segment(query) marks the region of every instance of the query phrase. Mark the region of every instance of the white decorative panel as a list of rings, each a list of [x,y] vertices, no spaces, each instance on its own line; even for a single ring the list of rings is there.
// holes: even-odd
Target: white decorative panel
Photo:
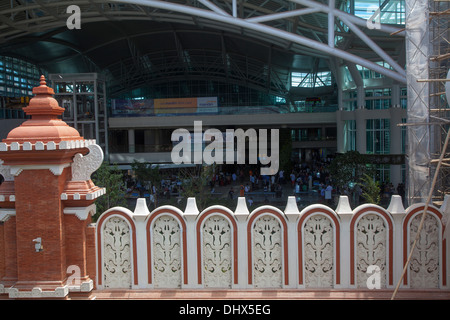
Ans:
[[[410,276],[410,284],[411,288],[439,288],[439,230],[438,223],[435,217],[430,214],[427,214],[418,240],[411,259],[409,268]],[[418,214],[412,219],[410,226],[410,247],[412,247],[415,238],[417,234],[422,214]]]
[[[330,219],[323,215],[314,215],[305,222],[304,229],[304,245],[303,249],[304,253],[304,262],[305,285],[306,287],[327,288],[333,287],[334,271],[334,247],[334,236],[333,227]]]
[[[93,144],[88,146],[89,152],[88,154],[84,156],[79,153],[74,156],[72,166],[72,181],[83,181],[90,180],[91,176],[101,165],[103,161],[104,157],[103,151],[101,147],[95,144]]]
[[[283,274],[282,269],[282,230],[279,222],[274,216],[264,215],[256,220],[253,227],[253,262],[254,284],[255,287],[281,287]]]
[[[204,222],[202,230],[203,246],[203,277],[205,287],[231,287],[232,281],[232,229],[227,219],[219,215],[213,215]]]
[[[181,229],[177,220],[169,215],[163,215],[155,220],[153,227],[153,248],[152,252],[153,256],[153,283],[156,288],[180,288],[182,281],[182,256],[181,233]]]
[[[367,273],[367,269],[370,265],[374,265],[380,267],[380,283],[381,287],[386,287],[386,274],[387,240],[387,230],[384,220],[379,215],[373,214],[366,214],[359,221],[356,228],[356,275],[358,287],[367,288],[367,281],[371,274],[372,273]]]
[[[104,283],[104,288],[131,288],[132,270],[130,236],[130,228],[126,221],[120,217],[114,216],[106,220],[103,231],[103,261]]]

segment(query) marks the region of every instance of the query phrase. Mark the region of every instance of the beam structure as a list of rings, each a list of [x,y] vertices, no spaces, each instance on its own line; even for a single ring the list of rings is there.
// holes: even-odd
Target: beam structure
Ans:
[[[368,21],[347,13],[336,8],[336,0],[331,0],[326,4],[312,0],[288,0],[292,5],[282,12],[273,11],[255,6],[251,14],[244,15],[243,8],[251,8],[252,3],[233,0],[229,3],[221,4],[208,0],[202,0],[182,4],[169,1],[149,0],[74,0],[66,5],[79,5],[82,11],[82,23],[104,21],[144,20],[171,21],[175,19],[181,23],[197,24],[197,19],[203,19],[207,22],[209,27],[223,29],[224,25],[230,26],[233,32],[245,31],[251,36],[263,38],[272,43],[275,39],[282,40],[308,48],[312,52],[338,58],[355,63],[391,78],[401,83],[406,84],[406,75],[404,69],[385,51],[376,44],[361,28],[367,28]],[[35,32],[47,30],[64,26],[67,13],[60,8],[65,8],[65,2],[52,2],[40,0],[36,1],[18,4],[12,2],[9,8],[0,8],[0,19],[5,23],[0,26],[0,43]],[[362,41],[378,56],[392,66],[393,70],[379,65],[373,61],[337,47],[335,43],[335,38],[338,34],[345,37],[353,37]],[[321,14],[327,17],[328,26],[319,26],[326,31],[325,36],[329,40],[324,42],[317,35],[314,40],[299,33],[302,17],[313,15],[317,22],[316,14]],[[390,25],[380,24],[377,32],[389,35],[395,33],[397,37],[405,35],[405,31]],[[339,21],[347,25],[351,32],[342,32],[342,27],[335,30],[334,26]],[[28,15],[26,19],[19,19],[23,12],[40,12],[45,13],[40,16],[36,14]],[[107,14],[100,12],[104,6],[108,6]],[[153,13],[147,8],[153,8]]]

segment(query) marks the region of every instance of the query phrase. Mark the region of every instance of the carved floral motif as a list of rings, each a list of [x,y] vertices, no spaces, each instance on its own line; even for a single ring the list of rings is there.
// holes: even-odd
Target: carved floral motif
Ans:
[[[78,152],[74,157],[72,167],[72,181],[83,181],[90,180],[92,173],[96,171],[101,165],[103,161],[104,157],[103,151],[100,146],[96,144],[88,145],[89,153],[84,156]]]
[[[371,265],[375,265],[380,268],[381,276],[380,281],[381,287],[385,287],[386,283],[386,254],[387,234],[384,220],[379,215],[373,214],[367,214],[362,217],[357,224],[356,237],[356,274],[358,287],[367,288],[367,279],[371,276],[367,272],[367,268]]]
[[[304,268],[305,272],[305,287],[332,287],[333,285],[334,274],[333,259],[333,227],[330,219],[323,215],[315,215],[307,220],[304,227],[304,250],[305,264]]]
[[[255,287],[282,287],[282,230],[280,224],[277,219],[272,216],[265,215],[257,219],[253,227],[253,260],[254,282]]]
[[[10,166],[6,165],[3,165],[4,161],[0,159],[0,175],[3,176],[5,182],[6,181],[14,181],[14,176],[12,173],[11,175]]]
[[[182,274],[181,270],[182,266],[181,239],[181,230],[177,220],[169,215],[164,215],[155,220],[153,227],[153,266],[154,286],[157,288],[181,288]]]
[[[231,287],[232,281],[232,255],[231,228],[228,220],[221,216],[217,215],[213,215],[206,220],[202,228],[203,246],[203,274],[205,287]]]
[[[409,269],[411,288],[439,288],[439,230],[438,223],[435,217],[430,214],[427,214],[415,248],[412,255]],[[418,214],[412,219],[410,226],[410,247],[411,247],[417,234],[422,214]]]
[[[104,286],[106,288],[131,288],[131,257],[130,234],[130,228],[124,219],[120,217],[115,216],[108,219],[105,223],[103,231],[103,254]]]

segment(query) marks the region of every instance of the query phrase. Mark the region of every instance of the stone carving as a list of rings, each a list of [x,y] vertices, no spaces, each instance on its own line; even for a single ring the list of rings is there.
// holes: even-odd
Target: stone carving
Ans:
[[[421,232],[411,259],[409,270],[410,274],[410,284],[411,288],[439,288],[439,231],[438,222],[435,217],[428,213],[426,216]],[[411,247],[417,234],[417,233],[422,215],[422,212],[413,218],[410,225],[410,247]]]
[[[203,244],[203,275],[205,287],[231,287],[232,281],[232,244],[231,240],[232,230],[227,219],[219,215],[213,215],[204,222],[202,230]]]
[[[6,165],[3,165],[4,161],[0,159],[0,175],[3,176],[5,182],[6,181],[14,181],[14,176],[11,172],[10,170],[10,166]]]
[[[89,153],[85,156],[79,153],[74,156],[72,167],[72,181],[83,181],[90,180],[91,174],[97,170],[101,165],[103,161],[104,157],[103,151],[100,146],[96,144],[92,144],[87,147],[89,149]]]
[[[370,274],[367,274],[367,268],[371,265],[379,266],[381,274],[380,283],[381,287],[386,287],[386,260],[387,232],[384,220],[378,214],[367,214],[362,217],[357,224],[356,237],[356,275],[358,287],[367,288],[367,280]]]
[[[282,287],[282,230],[279,222],[275,217],[268,215],[264,215],[256,220],[253,229],[253,260],[254,282],[254,287]]]
[[[330,219],[323,215],[314,215],[305,222],[304,229],[304,256],[305,263],[304,267],[305,277],[305,286],[318,288],[325,287],[333,287],[334,271],[334,265],[333,261],[334,257],[333,240],[333,227]]]
[[[163,215],[155,220],[153,227],[153,281],[155,288],[180,288],[182,281],[182,270],[181,231],[178,221],[170,215]]]
[[[105,223],[103,231],[103,259],[104,281],[104,288],[131,288],[131,273],[132,275],[131,260],[130,229],[124,218],[115,216],[108,219]]]

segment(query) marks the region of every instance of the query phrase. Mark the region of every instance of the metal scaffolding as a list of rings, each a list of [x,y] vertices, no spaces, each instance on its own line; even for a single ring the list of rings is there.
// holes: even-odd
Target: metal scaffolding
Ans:
[[[450,128],[450,110],[449,106],[450,88],[449,76],[450,58],[450,33],[449,28],[450,6],[450,2],[438,0],[434,0],[430,2],[429,26],[430,32],[430,72],[429,91],[430,101],[429,106],[430,122],[434,123],[430,132],[432,141],[431,148],[431,158],[430,162],[431,174],[433,175],[436,168],[437,159],[443,154],[442,164],[437,174],[437,180],[433,200],[436,203],[441,204],[445,194],[450,194],[450,151],[444,144],[447,133]]]
[[[431,0],[412,0],[406,2],[406,48],[408,100],[407,136],[408,140],[407,163],[408,171],[407,180],[409,204],[424,202],[430,192],[431,187],[431,178],[436,174],[436,165],[440,156],[444,154],[441,168],[437,174],[437,179],[432,201],[438,203],[443,200],[444,195],[450,193],[450,171],[448,151],[444,150],[444,142],[449,128],[450,118],[449,107],[445,92],[445,85],[448,81],[447,74],[449,69],[450,53],[448,19],[449,13],[449,1]]]
[[[408,193],[410,204],[425,201],[425,205],[415,239],[411,239],[411,248],[401,276],[392,295],[394,299],[408,268],[417,243],[420,238],[429,206],[433,204],[442,205],[445,194],[450,194],[450,107],[450,74],[449,70],[450,58],[450,32],[448,26],[448,17],[450,13],[450,3],[446,0],[406,0],[406,32],[408,101],[408,163],[409,167],[408,182]]]

